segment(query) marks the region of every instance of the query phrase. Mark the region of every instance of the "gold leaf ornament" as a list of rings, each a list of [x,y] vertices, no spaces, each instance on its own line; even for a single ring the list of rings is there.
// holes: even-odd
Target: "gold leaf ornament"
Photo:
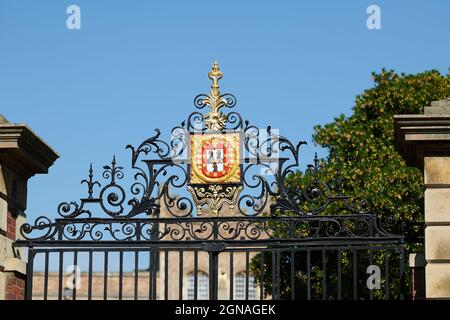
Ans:
[[[221,72],[217,61],[215,61],[212,67],[212,70],[208,73],[208,77],[212,80],[212,83],[209,96],[208,96],[203,100],[203,104],[209,106],[212,110],[204,116],[204,120],[206,128],[211,131],[220,131],[224,129],[227,121],[227,116],[219,110],[227,105],[227,100],[220,94],[219,85],[219,80],[223,77],[223,73]]]

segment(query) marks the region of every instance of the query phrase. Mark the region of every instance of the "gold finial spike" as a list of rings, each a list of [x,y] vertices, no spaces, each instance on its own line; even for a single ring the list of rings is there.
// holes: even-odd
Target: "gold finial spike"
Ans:
[[[208,106],[212,109],[210,112],[204,115],[204,119],[205,125],[209,130],[214,131],[219,131],[223,129],[227,120],[227,116],[220,111],[221,108],[227,105],[227,100],[220,95],[219,86],[219,81],[223,75],[219,68],[218,62],[216,60],[213,64],[212,69],[208,74],[208,76],[212,81],[210,95],[203,100],[203,104]]]
[[[218,94],[218,92],[219,86],[218,81],[222,78],[223,74],[220,70],[217,60],[213,64],[212,69],[208,74],[208,76],[213,82],[211,86],[212,92],[214,94]]]

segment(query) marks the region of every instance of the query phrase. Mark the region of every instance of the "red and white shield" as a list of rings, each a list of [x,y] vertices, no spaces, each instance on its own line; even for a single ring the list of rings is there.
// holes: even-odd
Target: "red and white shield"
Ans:
[[[221,141],[216,140],[202,145],[202,173],[207,177],[214,178],[218,178],[222,177],[227,174],[228,165],[227,156],[227,146]]]
[[[232,133],[230,134],[213,134],[193,135],[191,138],[191,159],[192,163],[190,177],[190,183],[233,183],[240,182],[239,157],[239,134]]]

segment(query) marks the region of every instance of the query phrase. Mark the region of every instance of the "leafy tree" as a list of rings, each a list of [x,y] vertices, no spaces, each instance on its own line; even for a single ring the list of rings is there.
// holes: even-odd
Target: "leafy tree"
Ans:
[[[450,75],[442,75],[436,70],[410,75],[401,74],[383,69],[380,73],[372,73],[375,86],[357,96],[352,114],[348,117],[342,114],[332,122],[323,126],[318,125],[314,129],[313,140],[316,144],[329,149],[329,157],[321,160],[323,179],[332,179],[336,172],[338,163],[344,181],[343,192],[348,195],[356,195],[369,201],[373,213],[381,217],[395,217],[400,223],[396,226],[416,225],[416,228],[400,228],[395,231],[405,233],[408,242],[405,246],[405,257],[410,252],[423,251],[422,237],[417,238],[417,225],[423,224],[423,198],[424,190],[422,173],[417,168],[407,167],[401,156],[394,149],[393,114],[422,114],[424,106],[429,105],[431,101],[440,100],[450,96]],[[290,257],[281,257],[281,296],[288,299],[291,292],[289,266]],[[308,172],[298,172],[288,177],[287,184],[293,194],[305,187],[310,179]],[[272,291],[271,274],[271,255],[264,255],[264,286],[267,291]],[[301,298],[306,286],[305,270],[296,270],[296,296]],[[351,272],[351,258],[345,254],[341,258],[343,275],[342,284]],[[252,259],[252,269],[258,280],[260,273],[261,254]],[[318,267],[317,273],[311,274],[313,282],[320,282],[322,278]],[[400,284],[399,279],[395,279],[393,291],[398,293]],[[382,263],[384,256],[373,257],[375,262]],[[330,274],[328,281],[336,283],[335,274]],[[295,261],[303,261],[306,255],[295,256]],[[343,298],[351,298],[350,288],[347,288],[348,295],[344,294]],[[357,270],[366,277],[365,270]],[[395,278],[395,270],[389,271]],[[311,298],[322,298],[321,294]],[[408,272],[405,280],[410,281]],[[347,287],[352,282],[348,279]],[[389,258],[396,259],[395,255]],[[410,291],[408,286],[406,292]],[[322,214],[330,213],[326,211]]]

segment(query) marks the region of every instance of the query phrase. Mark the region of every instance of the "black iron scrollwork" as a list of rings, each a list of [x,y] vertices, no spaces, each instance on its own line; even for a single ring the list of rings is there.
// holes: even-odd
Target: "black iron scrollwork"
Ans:
[[[225,241],[233,240],[238,241],[252,241],[256,240],[271,241],[307,241],[321,239],[367,238],[372,237],[381,238],[391,236],[379,226],[376,216],[361,214],[356,215],[285,217],[276,217],[272,218],[262,217],[249,218],[245,217],[226,217],[216,218],[212,217],[175,219],[171,218],[139,219],[119,218],[110,219],[81,218],[57,220],[55,223],[40,216],[33,226],[27,224],[21,229],[22,235],[27,239],[39,240],[82,241],[99,241],[106,240],[129,241]],[[33,236],[29,235],[33,232]]]
[[[94,180],[94,172],[91,164],[89,170],[88,179],[81,180],[81,184],[86,183],[88,187],[88,197],[80,199],[80,204],[74,201],[61,203],[58,207],[58,214],[63,218],[75,218],[85,214],[89,217],[91,217],[92,213],[89,209],[85,209],[86,204],[95,203],[99,204],[103,211],[103,212],[112,217],[120,216],[123,212],[124,208],[123,206],[126,196],[124,188],[116,182],[124,177],[123,167],[117,165],[115,157],[114,155],[110,165],[105,165],[103,168],[103,178],[110,181],[101,188],[97,197],[93,196],[95,186],[101,187],[100,181]]]
[[[44,217],[39,217],[34,224],[24,224],[20,230],[24,239],[43,240],[57,239],[102,241],[106,239],[142,241],[165,240],[247,240],[266,239],[283,240],[288,234],[290,239],[303,239],[352,237],[389,236],[384,227],[395,222],[391,219],[384,220],[382,224],[371,214],[370,205],[366,200],[344,195],[339,164],[333,181],[324,181],[320,162],[316,154],[312,165],[307,166],[304,176],[310,179],[305,185],[293,190],[286,182],[289,176],[299,169],[299,153],[304,141],[294,143],[271,128],[261,129],[244,120],[236,111],[225,112],[237,106],[236,98],[230,94],[220,94],[217,81],[223,76],[215,64],[209,75],[213,82],[209,95],[201,94],[194,98],[194,106],[199,110],[190,114],[185,121],[171,130],[171,141],[167,142],[161,138],[161,131],[156,129],[155,134],[135,147],[131,145],[125,147],[131,151],[131,168],[133,181],[130,188],[131,197],[127,199],[126,189],[120,183],[124,178],[124,167],[118,165],[114,155],[110,164],[103,166],[102,177],[107,181],[102,183],[94,179],[94,171],[91,163],[87,178],[80,183],[87,185],[87,196],[79,201],[64,202],[59,205],[57,211],[61,218],[53,222]],[[190,138],[192,134],[211,132],[240,132],[243,153],[241,159],[242,191],[236,201],[237,212],[232,216],[206,217],[196,217],[195,204],[185,191],[189,180]],[[200,113],[207,107],[211,109],[207,114]],[[98,207],[107,217],[99,216]],[[331,208],[335,212],[325,215]],[[94,212],[93,205],[98,205]]]

